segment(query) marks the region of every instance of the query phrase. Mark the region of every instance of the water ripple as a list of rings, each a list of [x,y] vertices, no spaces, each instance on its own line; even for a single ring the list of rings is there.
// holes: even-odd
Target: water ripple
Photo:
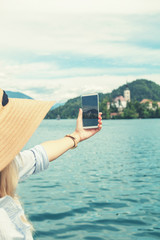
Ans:
[[[32,214],[30,217],[31,221],[43,221],[53,219],[51,220],[65,219],[63,218],[74,216],[76,214],[82,214],[86,213],[90,211],[94,211],[91,208],[87,207],[83,207],[81,208],[77,208],[66,212],[58,213],[54,214],[56,213],[48,213],[50,212],[43,214],[45,213],[36,214]]]
[[[115,209],[120,208],[128,207],[128,205],[124,203],[116,202],[118,203],[114,202],[93,202],[88,204],[91,206],[89,207],[94,208],[117,208]]]
[[[144,226],[148,224],[143,221],[138,220],[134,220],[122,218],[118,218],[116,219],[103,219],[94,221],[94,223],[99,224],[104,224],[102,225],[110,224],[121,225],[128,226],[133,225],[131,226],[135,225],[139,226],[143,225]]]
[[[160,129],[160,119],[153,120],[136,120],[104,121],[102,131],[90,140],[82,142],[75,151],[68,151],[65,155],[61,156],[61,160],[56,160],[49,169],[37,175],[33,176],[27,181],[22,183],[20,186],[19,194],[24,203],[25,210],[36,230],[35,239],[40,240],[54,240],[58,239],[79,240],[149,240],[160,239],[160,193],[159,189],[160,171],[160,135],[158,129]],[[76,120],[71,120],[51,121],[45,120],[37,131],[36,135],[32,137],[29,143],[30,147],[34,146],[38,141],[43,142],[45,137],[51,139],[57,139],[57,136],[63,136],[67,132],[71,132]]]

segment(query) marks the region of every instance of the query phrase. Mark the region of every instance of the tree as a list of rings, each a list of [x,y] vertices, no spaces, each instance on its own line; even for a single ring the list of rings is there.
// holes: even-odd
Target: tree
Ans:
[[[134,103],[130,102],[129,103],[128,101],[127,106],[124,110],[124,118],[131,119],[137,118],[138,116],[138,114],[135,107]]]
[[[103,119],[109,119],[110,117],[110,110],[108,109],[107,108],[108,97],[107,97],[103,99],[101,103],[100,101],[100,110],[103,114]]]
[[[160,118],[160,108],[157,108],[155,112],[155,118]]]

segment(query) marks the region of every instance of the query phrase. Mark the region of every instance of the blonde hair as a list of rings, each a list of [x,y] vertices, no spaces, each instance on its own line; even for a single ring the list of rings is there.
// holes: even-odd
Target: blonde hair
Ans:
[[[11,196],[17,203],[19,203],[19,199],[16,193],[16,189],[18,182],[18,172],[17,167],[15,161],[13,161],[5,167],[0,173],[0,198],[1,198],[7,195]],[[30,225],[31,231],[33,231],[34,230],[32,225],[31,224],[27,219],[26,216],[21,216],[21,220],[25,223],[29,225]]]

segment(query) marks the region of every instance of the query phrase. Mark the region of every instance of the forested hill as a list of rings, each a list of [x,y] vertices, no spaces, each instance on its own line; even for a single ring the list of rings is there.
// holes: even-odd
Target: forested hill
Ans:
[[[160,86],[157,84],[151,81],[149,81],[145,79],[139,79],[127,84],[129,89],[130,89],[131,95],[131,101],[140,101],[143,99],[150,99],[156,101],[160,101]],[[66,102],[65,105],[59,107],[48,113],[47,118],[57,118],[58,114],[62,118],[66,119],[67,118],[76,118],[78,114],[78,111],[81,106],[81,99],[82,98],[78,97],[77,98],[71,99]],[[116,97],[122,95],[123,97],[123,93],[126,88],[126,85],[123,85],[118,88],[114,90],[110,93],[106,93],[106,94],[99,93],[100,101],[100,111],[104,112],[103,111],[103,108],[106,107],[106,103],[107,101],[111,101]]]
[[[143,79],[139,79],[141,80],[137,80],[130,83],[128,83],[128,88],[130,89],[131,95],[131,100],[133,101],[138,100],[136,101],[140,101],[143,99],[150,99],[156,101],[160,101],[160,86],[154,82]],[[126,87],[126,85],[123,85],[117,89],[112,91],[111,96],[111,98],[115,98],[116,96],[123,95],[123,93]]]

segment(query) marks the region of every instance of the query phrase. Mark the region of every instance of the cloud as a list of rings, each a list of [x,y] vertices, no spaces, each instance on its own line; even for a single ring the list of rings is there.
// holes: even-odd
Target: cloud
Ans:
[[[96,14],[88,15],[65,15],[57,14],[55,15],[51,14],[44,17],[44,18],[40,15],[33,18],[29,15],[23,17],[20,15],[14,16],[9,20],[4,20],[4,27],[1,26],[1,33],[3,33],[0,39],[0,50],[10,51],[26,51],[33,52],[40,55],[60,54],[67,55],[80,55],[93,57],[97,56],[114,59],[118,57],[125,58],[129,56],[130,60],[134,59],[138,57],[139,61],[143,57],[148,60],[151,56],[160,55],[154,53],[154,44],[160,42],[159,26],[160,16],[158,15],[135,16],[111,15],[100,15]]]
[[[1,2],[0,11],[0,30],[1,34],[0,43],[0,81],[3,88],[10,90],[19,90],[35,98],[42,99],[46,99],[54,97],[57,101],[63,101],[67,99],[84,93],[97,91],[108,92],[127,81],[135,80],[137,78],[146,78],[159,82],[160,46],[160,32],[159,28],[160,16],[160,4],[159,0],[143,0],[139,1],[123,0],[119,1],[115,0],[80,0],[48,0],[44,1],[40,0],[28,1],[20,0],[10,1],[6,0]]]
[[[142,70],[140,70],[138,74],[136,69],[132,69],[132,74],[128,74],[128,70],[126,69],[125,75],[123,71],[120,75],[121,69],[115,69],[115,73],[110,70],[105,72],[102,75],[101,69],[97,69],[97,73],[95,69],[87,70],[91,73],[89,74],[86,73],[86,69],[81,69],[83,75],[77,77],[75,73],[70,70],[70,72],[62,74],[60,78],[29,78],[21,79],[16,77],[12,74],[4,79],[4,74],[0,77],[1,87],[6,90],[13,90],[20,91],[36,99],[47,100],[54,100],[58,102],[64,102],[68,99],[76,97],[84,94],[97,92],[101,92],[105,93],[110,92],[114,89],[127,82],[130,82],[137,79],[146,78],[150,80],[154,81],[160,84],[160,74],[141,74]]]
[[[141,75],[133,76],[135,75],[124,76],[108,75],[102,76],[78,77],[73,79],[71,78],[58,80],[58,82],[50,81],[50,92],[46,90],[45,94],[42,95],[40,91],[36,94],[34,92],[31,88],[30,92],[25,90],[28,88],[23,89],[30,95],[33,96],[37,99],[42,99],[42,97],[46,100],[54,100],[57,102],[64,102],[69,99],[72,98],[79,96],[83,94],[87,94],[97,92],[108,93],[122,85],[137,79],[141,79],[146,78],[154,81],[160,84],[160,74],[153,74],[149,75]],[[42,90],[44,87],[44,81],[42,81]]]

